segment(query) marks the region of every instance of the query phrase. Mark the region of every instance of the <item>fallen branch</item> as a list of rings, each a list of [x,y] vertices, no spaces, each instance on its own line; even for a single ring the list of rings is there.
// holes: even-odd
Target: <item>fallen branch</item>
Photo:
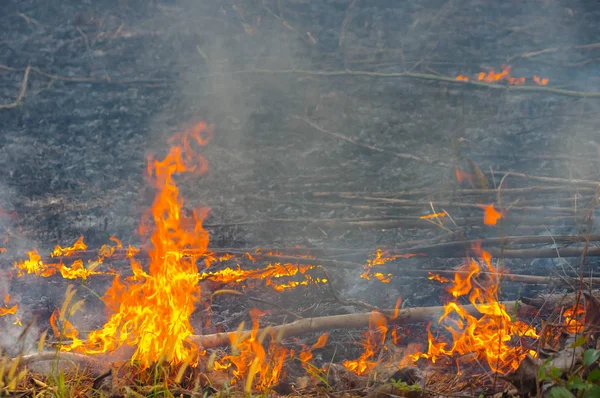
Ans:
[[[301,319],[291,323],[275,326],[270,326],[259,330],[258,334],[265,331],[275,336],[286,338],[309,333],[321,332],[334,329],[358,329],[367,328],[373,313],[362,313],[338,315]],[[389,317],[391,322],[398,324],[410,324],[427,322],[441,315],[444,311],[444,306],[435,306],[431,307],[419,307],[398,310],[398,316],[393,319],[395,310],[386,310],[383,315],[379,313],[374,316]],[[189,339],[203,348],[214,348],[228,345],[232,336],[237,335],[237,331],[203,335],[194,335]],[[515,315],[515,308],[519,307],[516,315],[527,316],[532,314],[530,306],[518,306],[516,302],[512,301],[503,303],[508,314]],[[472,305],[466,305],[462,307],[474,316],[480,315],[479,311]],[[250,331],[244,331],[241,338],[246,338],[250,335]]]
[[[455,78],[432,74],[408,72],[389,73],[369,71],[347,70],[325,71],[295,69],[277,70],[265,70],[255,69],[232,72],[235,74],[292,74],[327,77],[346,76],[378,78],[403,78],[445,82],[454,84],[467,86],[472,88],[502,90],[509,92],[549,93],[558,95],[582,98],[600,98],[600,92],[585,92],[555,88],[538,85],[534,86],[526,85],[511,85],[497,84],[475,81],[460,81]],[[208,78],[212,77],[215,75],[205,75],[201,77]]]

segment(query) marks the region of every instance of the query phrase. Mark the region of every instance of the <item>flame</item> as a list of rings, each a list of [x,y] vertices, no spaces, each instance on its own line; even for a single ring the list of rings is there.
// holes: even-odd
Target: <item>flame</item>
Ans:
[[[126,344],[136,348],[131,361],[137,361],[143,369],[162,359],[170,363],[197,363],[199,348],[186,339],[194,332],[189,320],[200,295],[198,268],[196,264],[197,256],[183,256],[183,251],[194,249],[200,254],[206,251],[208,243],[208,232],[203,229],[202,222],[207,213],[207,209],[195,209],[191,217],[182,214],[183,203],[174,179],[175,174],[190,172],[201,174],[207,169],[203,158],[192,149],[193,144],[206,145],[212,133],[212,128],[201,122],[184,132],[176,134],[170,141],[173,145],[164,159],[159,161],[149,157],[147,170],[150,179],[158,190],[150,212],[142,221],[140,232],[151,232],[150,239],[152,246],[149,250],[150,264],[146,273],[139,262],[130,256],[130,262],[134,277],[123,282],[116,276],[111,287],[103,297],[109,316],[108,320],[102,328],[89,333],[85,342],[73,337],[73,345],[61,347],[67,351],[74,349],[90,354],[110,352]],[[184,229],[183,225],[192,225],[193,229]]]
[[[510,85],[517,85],[525,83],[526,79],[525,77],[511,77],[511,67],[505,65],[500,72],[496,72],[492,69],[486,73],[487,72],[481,72],[476,76],[477,81],[491,83],[501,81],[506,81]],[[535,75],[534,74],[533,80],[536,84],[541,85],[547,85],[548,82],[548,78],[541,78]],[[470,81],[469,77],[462,75],[458,75],[456,78],[457,81]]]
[[[434,273],[429,272],[429,276],[428,279],[431,280],[435,280],[442,283],[446,283],[450,282],[450,280],[437,274],[432,274]]]
[[[266,285],[271,287],[277,291],[292,289],[299,286],[306,286],[310,284],[319,284],[326,283],[328,279],[320,278],[314,278],[307,274],[308,271],[316,268],[320,268],[320,266],[302,264],[296,265],[289,263],[284,264],[278,263],[272,263],[261,269],[251,270],[243,270],[238,266],[237,270],[229,267],[216,271],[209,271],[200,273],[199,280],[210,280],[223,283],[240,283],[249,280],[264,280]],[[299,274],[306,279],[302,281],[293,281],[278,283],[277,280],[282,278],[295,276]]]
[[[302,345],[302,349],[298,356],[302,363],[302,367],[312,376],[316,376],[316,369],[312,366],[310,366],[309,362],[313,357],[313,353],[312,351],[319,348],[323,348],[326,344],[328,339],[328,333],[324,333],[320,335],[316,343],[309,347],[305,345]]]
[[[416,256],[416,254],[403,254],[391,255],[386,251],[382,251],[381,249],[377,249],[374,258],[367,259],[367,264],[363,266],[364,272],[359,276],[363,279],[370,280],[372,276],[381,281],[385,283],[389,283],[391,279],[392,274],[385,275],[381,273],[372,273],[372,269],[377,266],[386,264],[386,262],[395,260],[399,258],[408,258]]]
[[[364,348],[364,351],[360,357],[356,360],[345,360],[342,365],[358,375],[368,374],[379,362],[371,360],[385,341],[388,329],[387,324],[387,320],[384,315],[378,312],[372,312],[369,321],[369,329],[365,334],[365,341],[361,344]]]
[[[503,217],[502,213],[499,212],[495,209],[493,204],[491,204],[487,206],[481,205],[480,206],[484,211],[484,224],[487,225],[496,225],[498,220],[502,218]]]
[[[563,316],[565,319],[566,332],[574,334],[578,334],[582,332],[584,327],[584,324],[582,319],[585,314],[585,307],[581,304],[577,305],[567,309],[563,312]]]
[[[547,85],[548,83],[548,78],[539,78],[539,77],[534,75],[533,78],[534,82],[539,85]]]
[[[507,81],[511,85],[516,85],[524,83],[526,79],[523,77],[515,78],[510,76],[511,68],[510,66],[504,66],[501,72],[496,73],[492,68],[487,74],[484,72],[479,73],[477,79],[478,81],[482,81],[490,83],[500,81]]]
[[[90,267],[86,268],[84,265],[82,260],[77,260],[73,262],[70,268],[65,266],[61,264],[58,267],[58,269],[63,278],[68,279],[76,279],[80,278],[85,281],[90,275],[106,274],[105,272],[101,272],[95,271],[96,267],[101,263],[95,262]]]
[[[286,359],[293,357],[293,352],[282,347],[272,341],[266,351],[262,343],[268,333],[264,330],[259,336],[259,319],[267,313],[254,308],[250,310],[253,326],[249,334],[243,332],[243,323],[236,333],[232,334],[230,339],[232,354],[225,356],[219,361],[214,361],[214,370],[221,370],[233,367],[233,375],[232,384],[245,379],[245,391],[250,392],[253,388],[264,390],[276,384],[280,379],[283,365]]]
[[[61,246],[57,245],[51,253],[51,257],[67,256],[71,256],[74,252],[79,251],[87,250],[87,246],[84,242],[83,236],[80,236],[78,240],[71,246],[63,248]]]
[[[22,260],[15,262],[14,267],[17,271],[17,275],[20,277],[26,274],[34,274],[37,276],[48,277],[54,275],[56,272],[55,264],[48,265],[43,263],[39,254],[35,248],[31,251],[27,252],[29,259],[27,260]]]
[[[446,211],[442,211],[442,212],[435,213],[427,215],[420,216],[420,219],[430,219],[444,217],[448,214],[447,213]]]
[[[456,300],[460,297],[466,296],[482,317],[478,318],[472,315],[456,301],[446,303],[444,313],[438,321],[452,336],[452,343],[436,340],[428,326],[428,352],[419,356],[430,359],[434,364],[438,359],[457,355],[474,354],[476,359],[485,360],[493,372],[504,374],[517,369],[520,363],[528,353],[529,349],[515,344],[513,340],[525,337],[535,338],[539,337],[534,328],[520,321],[511,319],[504,306],[498,300],[499,277],[492,277],[483,280],[479,279],[475,283],[474,278],[480,273],[482,264],[472,259],[467,259],[466,263],[460,268],[461,276],[457,273],[452,284],[447,290]],[[482,251],[480,247],[474,247],[475,253],[480,253],[483,262],[488,272],[499,275],[499,271],[492,265],[490,253]],[[462,276],[466,271],[467,277]]]

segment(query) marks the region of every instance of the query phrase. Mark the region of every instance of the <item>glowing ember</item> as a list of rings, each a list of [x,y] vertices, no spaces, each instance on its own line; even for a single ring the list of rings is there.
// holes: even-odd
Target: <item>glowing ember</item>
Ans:
[[[198,270],[195,256],[182,256],[184,251],[192,249],[201,254],[207,250],[208,234],[202,227],[202,221],[207,213],[207,209],[195,209],[190,217],[182,214],[183,201],[173,178],[175,174],[187,172],[202,173],[207,169],[204,159],[193,150],[192,145],[206,145],[213,129],[201,121],[186,132],[176,134],[172,141],[173,145],[165,158],[161,161],[148,158],[148,175],[158,191],[149,215],[140,226],[141,232],[151,231],[151,248],[149,252],[150,262],[148,272],[143,270],[140,263],[130,256],[130,262],[134,276],[123,283],[117,275],[103,298],[109,317],[103,328],[89,333],[85,342],[73,337],[73,345],[61,348],[68,351],[74,349],[91,354],[110,352],[125,344],[137,348],[131,358],[145,368],[161,359],[172,363],[186,362],[195,363],[199,354],[198,348],[186,339],[194,332],[188,320],[200,295]],[[183,225],[193,225],[192,229],[184,229]]]
[[[469,77],[464,76],[460,75],[459,74],[456,78],[456,80],[461,81],[468,81],[470,80]]]
[[[474,316],[456,301],[446,304],[444,313],[438,321],[452,336],[452,342],[436,341],[428,327],[428,352],[419,356],[430,359],[434,363],[441,358],[457,355],[474,354],[476,359],[485,360],[492,371],[504,374],[517,369],[520,363],[528,353],[529,349],[516,344],[521,337],[539,338],[536,329],[518,320],[513,321],[506,311],[505,307],[498,300],[499,277],[494,277],[484,280],[478,280],[475,284],[473,279],[481,272],[482,265],[473,259],[467,259],[466,264],[459,270],[464,272],[456,275],[453,283],[447,290],[456,300],[460,297],[468,295],[469,300],[480,315],[480,318]],[[475,247],[475,251],[480,253],[482,260],[488,272],[498,275],[499,271],[491,264],[491,255]],[[466,270],[467,276],[462,276]]]
[[[369,373],[379,362],[372,360],[385,341],[386,335],[388,329],[387,324],[387,319],[380,313],[376,312],[372,312],[369,321],[369,329],[365,334],[365,341],[361,344],[364,348],[363,354],[356,360],[346,360],[343,362],[343,366],[357,374],[360,375]]]

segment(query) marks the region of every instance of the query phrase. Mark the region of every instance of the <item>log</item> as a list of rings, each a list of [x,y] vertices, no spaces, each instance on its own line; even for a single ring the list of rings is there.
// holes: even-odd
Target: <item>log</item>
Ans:
[[[311,333],[323,332],[334,329],[359,329],[368,328],[372,312],[317,317],[302,319],[286,324],[259,329],[259,334],[266,331],[273,336],[285,338]],[[432,307],[418,307],[399,310],[396,318],[391,320],[395,310],[385,310],[383,314],[374,315],[381,317],[387,317],[389,322],[396,324],[412,324],[432,321],[444,313],[444,306],[434,306]],[[227,332],[205,335],[193,335],[189,339],[204,349],[215,348],[228,345],[232,337],[236,335],[237,332]],[[511,315],[529,316],[536,313],[529,305],[517,305],[516,301],[503,302],[507,312]],[[473,305],[464,305],[465,310],[474,316],[480,314]],[[250,335],[250,330],[241,333],[244,339]]]

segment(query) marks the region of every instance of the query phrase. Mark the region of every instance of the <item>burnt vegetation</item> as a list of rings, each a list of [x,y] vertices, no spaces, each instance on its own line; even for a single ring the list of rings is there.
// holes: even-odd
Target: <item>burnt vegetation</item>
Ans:
[[[139,0],[61,1],[5,0],[0,17],[0,231],[2,235],[0,281],[0,394],[15,396],[162,396],[287,395],[395,397],[600,397],[599,293],[596,273],[600,251],[596,217],[600,191],[600,136],[598,132],[600,9],[594,2],[549,0],[532,1],[254,0],[249,1]]]

